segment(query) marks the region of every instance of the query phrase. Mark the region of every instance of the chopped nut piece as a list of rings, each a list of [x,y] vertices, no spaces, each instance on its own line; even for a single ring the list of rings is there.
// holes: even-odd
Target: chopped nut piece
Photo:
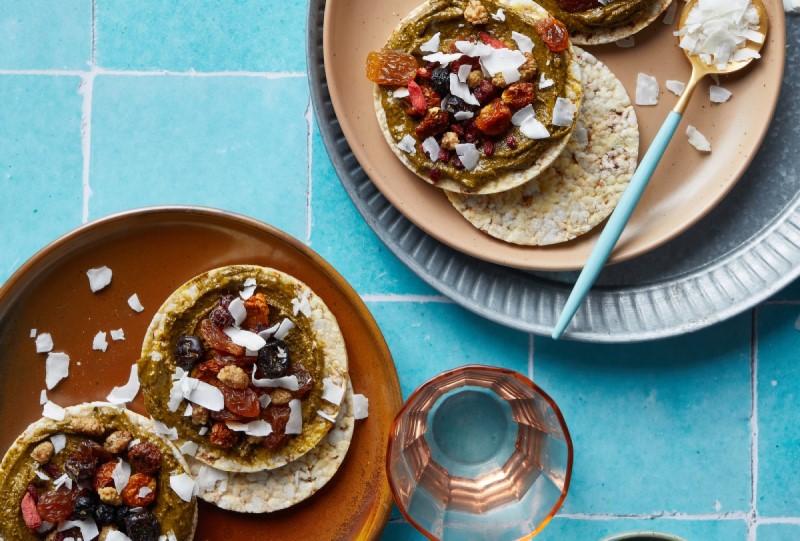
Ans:
[[[492,83],[495,87],[504,88],[508,86],[506,82],[502,73],[498,72],[492,77],[491,81]]]
[[[534,57],[531,53],[527,52],[523,53],[527,60],[523,65],[518,68],[518,70],[520,73],[520,80],[523,81],[532,79],[535,75],[537,71],[537,65]]]
[[[446,132],[443,136],[440,146],[448,150],[454,150],[457,144],[459,144],[459,136],[454,132]]]
[[[250,382],[249,376],[247,374],[242,368],[234,365],[229,365],[222,368],[218,374],[218,379],[227,385],[235,389],[243,389],[247,388]]]
[[[70,419],[69,424],[74,431],[91,436],[102,436],[105,431],[105,428],[99,420],[93,417],[74,417]]]
[[[489,21],[489,12],[479,0],[470,0],[468,5],[464,10],[464,18],[469,22],[476,25],[485,24]]]
[[[483,78],[483,73],[479,70],[474,70],[469,73],[466,81],[469,88],[475,88],[479,86]]]
[[[106,541],[111,533],[111,532],[118,531],[114,526],[103,526],[100,532],[99,536],[98,541]]]
[[[55,531],[53,531],[46,536],[45,541],[55,541],[57,538],[59,534]]]
[[[118,506],[122,504],[122,499],[116,488],[112,486],[98,489],[98,494],[101,501],[106,504],[111,505]]]
[[[292,400],[292,396],[290,392],[284,389],[279,389],[274,390],[270,395],[271,399],[271,404],[277,405],[284,405],[288,404]]]
[[[209,419],[209,411],[201,406],[194,404],[191,415],[192,422],[193,424],[202,426],[207,424]]]
[[[120,430],[111,433],[106,439],[103,446],[106,450],[114,454],[118,454],[127,448],[132,440],[132,435],[129,431]]]
[[[53,444],[49,441],[44,441],[35,447],[31,453],[31,457],[37,462],[42,465],[48,463],[52,457],[54,453],[54,448]]]

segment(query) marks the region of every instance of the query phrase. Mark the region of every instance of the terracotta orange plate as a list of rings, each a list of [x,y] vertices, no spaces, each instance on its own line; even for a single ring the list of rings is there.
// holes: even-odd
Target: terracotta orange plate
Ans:
[[[386,444],[390,426],[402,402],[396,370],[380,330],[358,295],[330,265],[299,241],[261,222],[221,211],[187,207],[167,207],[132,211],[92,222],[55,241],[24,264],[0,289],[0,453],[4,454],[18,434],[41,416],[40,392],[44,387],[45,355],[36,353],[30,329],[51,333],[57,350],[71,356],[70,375],[47,396],[61,406],[105,398],[113,386],[126,383],[131,365],[138,358],[144,333],[155,311],[172,291],[194,275],[219,266],[246,263],[275,267],[300,279],[321,296],[336,316],[345,338],[354,389],[370,398],[369,418],[357,423],[351,446],[340,470],[322,490],[304,502],[284,511],[266,515],[246,515],[223,511],[201,501],[196,540],[223,539],[249,541],[265,536],[281,540],[378,539],[390,513],[392,501],[384,469]],[[94,295],[89,288],[86,269],[106,265],[114,271],[111,285]],[[119,328],[125,331],[125,341],[110,341],[107,352],[92,351],[92,339],[97,332]],[[136,292],[146,310],[137,314],[127,306],[127,298]],[[130,408],[145,414],[141,395]]]
[[[549,247],[521,247],[499,241],[473,228],[450,204],[442,192],[409,172],[390,150],[378,126],[372,100],[372,84],[364,77],[367,52],[380,49],[395,26],[422,0],[326,0],[323,36],[325,71],[332,102],[343,133],[362,168],[391,203],[412,222],[437,239],[466,254],[498,264],[527,269],[550,270],[572,270],[582,268],[598,236],[598,229],[570,242]],[[610,263],[622,261],[652,250],[684,231],[711,210],[736,183],[758,150],[774,112],[781,83],[785,52],[785,21],[781,0],[765,0],[771,28],[761,58],[745,71],[722,79],[722,85],[734,93],[729,103],[711,105],[708,95],[709,79],[700,86],[674,138],[611,257]],[[634,100],[637,74],[641,72],[656,76],[662,89],[658,107],[636,107],[640,128],[640,157],[644,153],[678,98],[664,87],[668,79],[688,82],[691,69],[673,34],[679,18],[667,26],[660,19],[635,36],[635,46],[627,49],[613,44],[585,48],[609,66]],[[691,148],[684,133],[689,123],[709,137],[714,151],[707,156]]]

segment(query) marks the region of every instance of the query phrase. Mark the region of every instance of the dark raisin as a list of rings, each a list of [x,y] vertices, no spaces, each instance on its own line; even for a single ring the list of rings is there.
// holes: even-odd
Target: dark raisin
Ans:
[[[94,508],[93,515],[97,524],[101,526],[115,524],[115,508],[111,506],[104,503],[100,503]]]
[[[41,468],[49,475],[54,479],[59,477],[64,473],[57,465],[52,462],[49,462]]]
[[[454,154],[451,159],[450,162],[452,166],[458,170],[463,170],[464,168],[463,164],[458,156]]]
[[[175,347],[175,364],[188,372],[199,360],[203,358],[205,352],[201,340],[195,335],[190,334],[183,335],[179,338]]]
[[[161,468],[162,462],[162,453],[155,445],[149,442],[142,442],[133,446],[128,452],[128,460],[136,472],[149,474],[153,474]]]
[[[449,161],[451,154],[450,150],[444,148],[440,148],[439,154],[438,157],[439,161],[445,162]]]
[[[435,168],[434,168],[429,171],[429,177],[431,181],[435,183],[439,181],[441,178],[441,171]]]
[[[231,302],[237,298],[237,295],[230,293],[226,293],[221,296],[218,302],[218,306],[223,308],[227,310]]]
[[[257,377],[264,378],[274,378],[283,377],[286,373],[290,364],[290,359],[288,346],[281,340],[270,338],[265,345],[258,351],[257,364]]]
[[[233,326],[234,322],[234,318],[230,313],[227,308],[220,307],[216,307],[209,313],[209,318],[216,327],[223,328]]]
[[[464,138],[467,143],[476,143],[478,140],[478,131],[474,123],[470,123],[467,127],[465,131]]]
[[[152,512],[148,510],[144,510],[136,513],[130,513],[125,520],[128,537],[133,541],[157,541],[160,534],[160,524],[158,520]]]
[[[83,441],[76,452],[66,460],[64,467],[65,471],[70,478],[77,481],[87,481],[93,479],[96,470],[99,463],[110,461],[114,456],[103,448],[103,447],[92,441]]]
[[[450,95],[445,98],[442,102],[443,109],[449,113],[454,115],[455,113],[462,112],[472,112],[474,113],[477,108],[468,104],[461,99],[455,96]]]
[[[490,102],[494,96],[496,90],[493,84],[487,79],[483,79],[476,90],[474,91],[474,95],[481,105],[484,105]]]
[[[444,67],[437,67],[432,71],[431,80],[431,85],[434,91],[441,96],[447,96],[450,92],[450,71]]]
[[[96,503],[96,493],[92,492],[89,494],[78,496],[75,502],[75,506],[73,512],[73,518],[79,520],[84,520],[89,518],[92,516]]]
[[[450,129],[450,131],[452,131],[458,135],[461,138],[464,134],[464,127],[460,124],[451,124]]]

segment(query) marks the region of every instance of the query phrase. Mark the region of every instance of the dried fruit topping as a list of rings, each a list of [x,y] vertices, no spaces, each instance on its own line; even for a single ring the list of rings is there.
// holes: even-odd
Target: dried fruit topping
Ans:
[[[146,507],[155,501],[156,495],[156,480],[152,476],[142,473],[136,473],[131,476],[126,486],[122,491],[121,496],[123,504],[130,507]]]
[[[289,438],[285,433],[285,428],[289,418],[291,410],[288,406],[283,406],[271,405],[266,408],[263,418],[267,422],[272,426],[272,433],[264,438],[262,442],[263,446],[271,450],[275,450],[283,446]]]
[[[311,391],[314,381],[310,373],[301,362],[295,360],[291,365],[287,373],[289,375],[293,375],[297,377],[299,388],[295,391],[290,391],[295,398],[302,398]]]
[[[114,524],[115,520],[115,508],[104,503],[100,503],[94,508],[93,515],[95,520],[98,525],[101,526]]]
[[[448,95],[442,102],[443,109],[450,114],[454,114],[458,112],[474,112],[476,109],[476,107],[468,104],[462,100],[462,99],[452,95]]]
[[[181,336],[178,340],[175,347],[175,361],[176,365],[187,371],[191,370],[194,365],[203,358],[205,351],[201,341],[198,337],[192,334],[187,334]]]
[[[247,314],[242,326],[246,329],[256,332],[257,327],[269,325],[269,307],[265,296],[261,293],[256,293],[244,302],[244,306]]]
[[[500,99],[496,99],[483,108],[478,116],[475,120],[475,126],[483,133],[489,136],[499,136],[506,132],[511,123],[512,113],[509,107],[503,103]]]
[[[558,7],[566,12],[572,13],[590,10],[602,6],[601,2],[598,0],[557,0]]]
[[[488,139],[483,142],[482,147],[483,154],[488,157],[488,156],[492,156],[494,152],[494,144],[490,139],[489,141]]]
[[[495,93],[495,88],[493,84],[487,79],[483,79],[473,93],[475,97],[482,106],[491,101]]]
[[[445,67],[438,67],[432,70],[431,84],[434,91],[441,96],[445,96],[450,93],[450,71]]]
[[[233,343],[230,338],[226,335],[220,327],[216,325],[209,319],[206,319],[201,322],[199,335],[204,342],[206,347],[210,349],[215,349],[228,354],[238,357],[244,356],[245,352],[244,348]]]
[[[93,516],[93,513],[99,499],[96,493],[92,491],[85,490],[76,498],[74,510],[72,516],[74,519],[81,520],[87,519]]]
[[[480,70],[480,63],[479,59],[464,55],[452,62],[450,64],[449,68],[451,73],[458,73],[459,69],[462,65],[469,64],[473,70]],[[448,77],[448,94],[449,92],[449,75]]]
[[[123,533],[127,533],[126,521],[127,517],[131,514],[132,510],[131,508],[125,506],[115,507],[115,524]]]
[[[202,362],[196,365],[191,372],[191,377],[205,381],[216,378],[219,372],[225,367],[231,364],[218,360],[218,357],[212,357],[212,359],[207,361]]]
[[[417,69],[416,76],[417,79],[423,79],[427,80],[432,78],[433,68],[421,67]]]
[[[415,76],[418,66],[416,58],[412,55],[403,52],[391,51],[384,51],[374,52],[368,54],[367,61],[366,74],[368,79],[376,84],[392,86],[405,86],[409,80]]]
[[[491,47],[496,49],[505,48],[510,48],[504,42],[498,39],[483,31],[482,30],[479,34],[480,41]]]
[[[408,84],[409,97],[410,107],[409,114],[421,116],[424,115],[427,109],[427,101],[420,86],[411,79]]]
[[[148,474],[153,474],[161,468],[162,462],[162,453],[153,443],[147,442],[140,442],[129,449],[128,454],[128,460],[136,472]]]
[[[516,149],[517,147],[517,143],[516,138],[512,135],[508,135],[505,141],[507,146],[511,149]]]
[[[557,20],[552,18],[536,20],[534,27],[536,31],[540,36],[550,51],[556,53],[561,52],[569,47],[569,36],[568,31],[564,24]]]
[[[77,491],[66,490],[63,488],[47,492],[41,495],[37,504],[37,510],[41,519],[55,524],[67,519],[72,515],[75,505],[75,500],[77,496]]]
[[[222,392],[224,398],[225,410],[241,418],[255,418],[259,416],[260,412],[260,405],[258,400],[258,396],[251,388],[235,389],[216,379],[212,384]],[[213,412],[212,417],[217,418],[214,414],[220,412]]]
[[[113,462],[109,462],[102,465],[97,469],[94,477],[93,486],[95,490],[108,487],[114,486],[112,474],[118,462],[114,461]]]
[[[87,481],[92,479],[99,464],[112,460],[113,455],[96,443],[89,440],[84,440],[80,445],[76,452],[66,460],[64,467],[65,471],[70,478],[77,481]]]
[[[256,364],[257,368],[256,376],[259,378],[276,378],[283,377],[286,373],[290,364],[290,358],[288,346],[281,340],[270,338],[265,345],[259,350]]]
[[[159,521],[151,511],[146,510],[135,512],[131,512],[125,519],[125,529],[129,538],[133,541],[157,541],[159,537],[161,528]]]
[[[239,434],[227,427],[227,425],[223,422],[216,422],[212,427],[209,434],[209,438],[212,445],[223,448],[230,448],[236,445],[239,440]]]
[[[59,477],[64,473],[57,465],[52,462],[50,462],[41,467],[43,470],[54,479]]]
[[[209,319],[216,327],[221,328],[229,327],[234,325],[235,321],[233,317],[227,309],[228,308],[216,307],[209,312]]]
[[[438,107],[435,107],[428,110],[424,118],[415,129],[415,133],[420,140],[424,140],[428,137],[433,136],[446,131],[449,125],[449,114]]]
[[[429,170],[429,177],[431,181],[435,183],[441,180],[441,172],[438,168],[433,168]]]
[[[21,504],[21,513],[26,526],[31,532],[37,532],[41,526],[43,521],[37,509],[36,497],[29,490],[22,499]]]
[[[535,88],[532,83],[518,82],[507,87],[503,92],[500,99],[513,110],[517,110],[533,103],[535,96]]]

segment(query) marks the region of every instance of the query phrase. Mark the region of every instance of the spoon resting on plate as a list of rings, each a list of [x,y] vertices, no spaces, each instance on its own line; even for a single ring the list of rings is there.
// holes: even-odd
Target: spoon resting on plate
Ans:
[[[692,66],[691,78],[673,110],[669,114],[643,158],[604,228],[568,298],[552,334],[553,339],[560,338],[602,270],[651,178],[682,118],[691,96],[702,78],[710,74],[728,74],[742,69],[758,58],[768,30],[768,16],[761,0],[751,0],[743,4],[752,4],[758,16],[758,28],[747,40],[743,48],[737,50],[735,55],[723,64],[709,64],[699,55],[683,49]],[[683,10],[679,24],[679,33],[690,25],[698,25],[697,16],[692,14],[692,10],[700,3],[735,9],[735,4],[742,3],[729,0],[690,0]]]

